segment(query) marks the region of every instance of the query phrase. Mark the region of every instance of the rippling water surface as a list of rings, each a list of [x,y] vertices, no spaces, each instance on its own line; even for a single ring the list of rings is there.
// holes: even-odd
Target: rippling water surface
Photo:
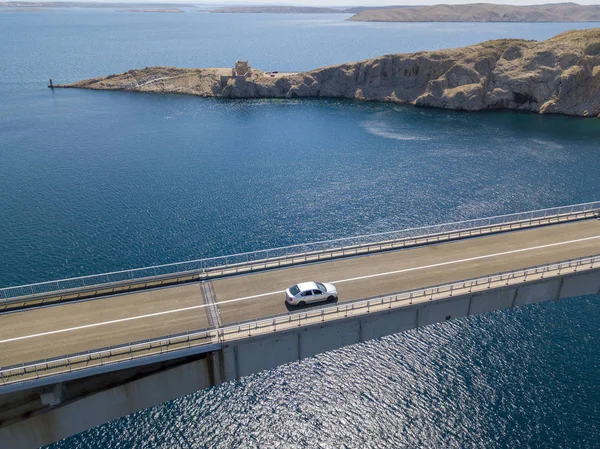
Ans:
[[[600,199],[598,179],[600,120],[497,112],[473,114],[351,101],[219,101],[180,96],[46,89],[47,78],[63,82],[153,65],[200,67],[229,66],[239,58],[265,70],[299,70],[391,53],[460,46],[498,37],[547,38],[563,30],[595,24],[367,24],[344,22],[345,16],[309,15],[126,14],[109,11],[56,11],[0,14],[0,287],[305,242]],[[587,297],[458,320],[346,348],[207,390],[105,425],[56,444],[52,448],[349,447],[422,447],[477,448],[600,447],[599,298]]]

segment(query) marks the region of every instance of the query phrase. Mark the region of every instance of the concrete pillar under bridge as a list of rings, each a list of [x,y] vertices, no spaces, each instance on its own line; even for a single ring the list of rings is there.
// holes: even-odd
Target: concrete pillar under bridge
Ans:
[[[356,316],[249,337],[217,345],[207,352],[180,351],[158,359],[149,357],[136,366],[113,365],[113,370],[84,377],[72,378],[57,376],[53,385],[38,385],[0,395],[0,448],[15,449],[33,449],[67,437],[134,412],[228,381],[348,345],[460,317],[551,300],[600,293],[600,268],[550,277],[518,284],[375,311]]]

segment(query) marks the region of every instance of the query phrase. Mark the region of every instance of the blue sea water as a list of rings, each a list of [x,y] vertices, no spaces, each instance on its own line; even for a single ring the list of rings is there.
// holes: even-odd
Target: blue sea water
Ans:
[[[465,113],[351,101],[223,101],[182,96],[46,89],[48,77],[62,83],[152,65],[195,67],[231,66],[237,58],[265,70],[296,71],[385,54],[461,46],[504,36],[543,40],[567,29],[599,26],[595,24],[372,24],[345,22],[346,15],[234,15],[191,12],[180,14],[142,14],[72,9],[0,14],[0,287],[333,238],[588,201],[599,200],[600,120],[503,112]],[[349,447],[574,447],[600,447],[600,354],[598,340],[600,303],[596,296],[480,316],[402,334],[329,353],[191,395],[117,421],[56,444],[52,448]]]

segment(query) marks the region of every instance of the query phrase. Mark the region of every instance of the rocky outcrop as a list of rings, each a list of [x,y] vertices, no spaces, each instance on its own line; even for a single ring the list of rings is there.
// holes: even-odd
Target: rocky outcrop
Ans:
[[[100,78],[95,78],[61,86],[90,89],[177,93],[226,98],[288,98],[327,97],[394,102],[458,110],[511,109],[582,116],[598,116],[600,112],[600,28],[566,32],[542,42],[513,39],[495,40],[463,48],[408,54],[388,55],[368,60],[322,68],[303,73],[272,74],[253,69],[251,76],[232,76],[232,69],[184,69],[165,67],[153,67]]]

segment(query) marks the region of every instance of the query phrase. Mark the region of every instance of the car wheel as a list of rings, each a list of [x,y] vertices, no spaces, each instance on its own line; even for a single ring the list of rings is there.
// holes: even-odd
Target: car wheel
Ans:
[[[302,308],[306,306],[306,302],[305,301],[301,301],[298,303],[298,307]]]
[[[336,298],[333,296],[329,296],[327,299],[328,302],[332,302],[335,301]]]

